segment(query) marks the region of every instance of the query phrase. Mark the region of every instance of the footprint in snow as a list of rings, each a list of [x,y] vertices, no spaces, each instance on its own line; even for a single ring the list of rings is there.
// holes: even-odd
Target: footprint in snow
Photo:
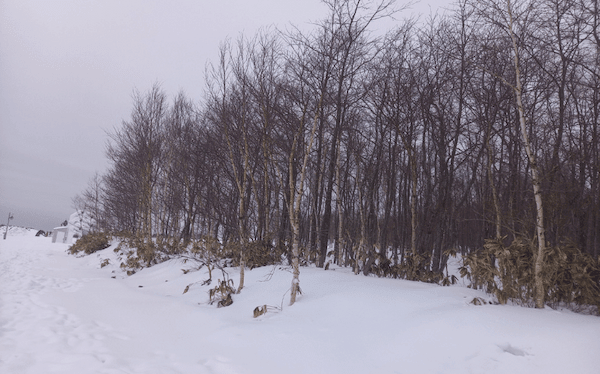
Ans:
[[[234,366],[230,364],[230,360],[228,358],[221,356],[217,356],[211,359],[203,360],[200,362],[207,370],[208,368],[209,373],[230,374],[234,374],[239,372]]]
[[[503,352],[511,354],[511,355],[524,357],[530,355],[527,351],[521,349],[516,347],[514,347],[507,343],[507,344],[502,345],[498,345],[498,346]]]

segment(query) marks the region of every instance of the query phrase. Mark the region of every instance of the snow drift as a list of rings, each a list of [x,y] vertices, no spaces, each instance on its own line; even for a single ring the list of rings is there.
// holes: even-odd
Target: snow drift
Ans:
[[[549,309],[540,310],[511,306],[486,305],[476,306],[469,302],[477,297],[487,300],[486,294],[459,285],[447,287],[408,281],[355,276],[347,269],[334,268],[328,271],[311,267],[302,269],[301,278],[302,295],[293,307],[287,306],[291,272],[284,266],[258,268],[246,271],[246,286],[229,307],[221,308],[209,304],[208,291],[223,274],[215,273],[212,285],[201,285],[208,277],[205,271],[182,272],[193,265],[174,259],[127,277],[119,268],[113,246],[93,255],[79,258],[66,254],[67,244],[50,244],[50,237],[10,236],[0,244],[0,372],[9,373],[514,373],[597,373],[600,366],[600,318]],[[266,305],[268,312],[253,319],[253,309]],[[227,269],[230,277],[237,282],[238,269]]]

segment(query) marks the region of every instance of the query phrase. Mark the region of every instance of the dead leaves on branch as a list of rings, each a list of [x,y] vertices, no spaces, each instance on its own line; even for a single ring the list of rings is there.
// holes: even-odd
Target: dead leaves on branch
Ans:
[[[224,280],[219,279],[216,287],[209,290],[209,298],[211,306],[216,300],[217,303],[217,307],[225,307],[231,305],[233,302],[231,295],[235,293],[234,281],[230,279]]]

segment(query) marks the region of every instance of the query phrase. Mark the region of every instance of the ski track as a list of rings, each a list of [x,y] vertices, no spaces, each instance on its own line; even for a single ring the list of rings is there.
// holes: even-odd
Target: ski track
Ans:
[[[161,342],[150,343],[133,338],[109,325],[98,320],[82,318],[57,305],[53,305],[53,299],[63,293],[75,294],[85,289],[86,284],[106,280],[106,273],[100,273],[98,278],[70,277],[60,272],[70,267],[60,266],[66,262],[81,260],[64,254],[69,245],[51,244],[45,237],[26,242],[35,244],[13,250],[4,243],[0,243],[0,373],[21,374],[55,373],[144,374],[208,373],[223,374],[243,372],[223,356],[216,355],[212,358],[183,361],[179,355],[159,349]],[[119,349],[123,348],[130,353],[129,357]],[[90,268],[81,271],[90,273]]]
[[[63,292],[75,292],[83,288],[87,279],[65,278],[54,276],[52,269],[41,269],[39,264],[34,259],[39,258],[39,254],[33,255],[33,251],[46,250],[45,260],[52,255],[55,250],[47,250],[48,244],[44,241],[45,248],[32,247],[10,253],[11,258],[3,258],[0,267],[0,281],[2,285],[0,312],[2,319],[0,334],[0,368],[7,373],[65,373],[73,366],[89,368],[93,372],[105,373],[122,372],[117,370],[103,370],[100,366],[111,362],[112,357],[102,342],[113,333],[109,327],[97,322],[83,322],[76,316],[67,312],[64,308],[52,305],[42,300],[42,296],[53,290],[59,290]],[[59,245],[63,251],[65,246]],[[7,320],[6,316],[14,316]]]

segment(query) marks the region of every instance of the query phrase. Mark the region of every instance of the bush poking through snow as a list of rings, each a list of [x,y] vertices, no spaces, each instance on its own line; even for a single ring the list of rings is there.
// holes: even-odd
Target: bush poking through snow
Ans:
[[[68,252],[71,254],[75,255],[81,252],[83,252],[88,255],[104,249],[110,246],[109,236],[105,233],[90,233],[85,235],[78,239],[76,243],[69,247]]]
[[[264,304],[266,305],[258,306],[256,307],[253,312],[253,317],[256,318],[260,317],[262,315],[266,314],[269,310],[272,311],[281,311],[283,310],[282,306],[278,307],[279,306],[274,306],[268,305]],[[283,305],[283,300],[282,303]]]
[[[446,275],[442,280],[441,283],[442,286],[448,286],[453,285],[457,283],[458,279],[454,274],[450,275]]]
[[[203,266],[207,267],[209,278],[204,281],[203,285],[209,285],[212,281],[212,272],[217,266],[224,274],[223,266],[221,265],[222,247],[216,238],[209,236],[205,236],[198,240],[194,241],[190,250],[190,258],[184,258],[184,264],[189,259],[194,261],[200,264],[193,270],[200,270]]]
[[[133,275],[139,270],[163,262],[169,258],[168,254],[161,250],[162,247],[158,246],[152,239],[146,239],[125,233],[121,233],[120,236],[121,241],[115,251],[115,253],[121,253],[126,257],[125,261],[120,264],[121,269],[126,270],[128,275]]]
[[[501,240],[492,239],[487,240],[482,250],[470,254],[463,258],[463,265],[460,269],[461,277],[467,277],[471,282],[471,288],[480,288],[495,296],[501,305],[511,301],[526,305],[532,304],[534,293],[533,263],[534,259],[533,254],[536,249],[536,244],[531,240],[517,238],[509,246],[505,246]],[[545,298],[546,302],[553,306],[565,305],[571,308],[575,305],[582,306],[594,306],[597,314],[600,309],[600,262],[587,254],[583,253],[573,245],[569,243],[554,247],[548,247],[545,254],[545,261],[543,273],[543,280],[546,293]]]
[[[273,265],[281,263],[282,256],[285,252],[284,248],[275,246],[268,240],[263,240],[261,241],[255,241],[247,243],[243,248],[245,257],[246,266],[251,269],[264,266]],[[242,245],[237,242],[229,242],[225,247],[226,257],[231,258],[233,266],[239,266],[240,252],[242,249]]]
[[[479,297],[474,297],[470,303],[471,304],[478,306],[476,305],[481,305],[492,304],[492,302],[489,302],[485,300],[484,299]]]
[[[231,305],[233,302],[231,295],[235,293],[234,282],[230,279],[224,280],[222,281],[219,279],[215,288],[209,290],[209,298],[211,306],[216,300],[218,307],[225,307]]]
[[[254,309],[253,313],[253,317],[256,318],[264,314],[266,314],[267,310],[267,305],[262,305],[264,306],[259,306]]]
[[[389,277],[429,283],[440,283],[443,277],[442,274],[430,270],[431,258],[430,254],[426,253],[406,253],[398,264],[394,264],[388,259],[378,254],[371,255],[379,258],[369,258],[365,263],[371,263],[369,273],[363,267],[363,273],[368,274],[373,274],[380,277]]]
[[[228,294],[227,297],[219,301],[217,306],[218,308],[223,307],[225,307],[231,305],[233,302],[231,295],[232,294]]]

